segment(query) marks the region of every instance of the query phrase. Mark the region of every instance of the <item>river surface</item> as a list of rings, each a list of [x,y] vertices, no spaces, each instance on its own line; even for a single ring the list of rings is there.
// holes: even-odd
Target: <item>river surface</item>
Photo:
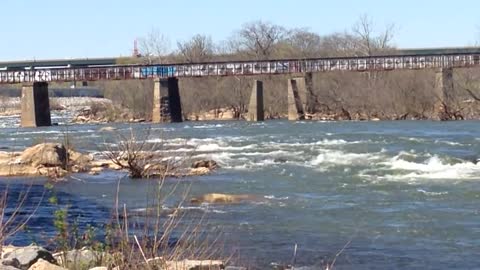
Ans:
[[[210,158],[218,162],[222,168],[210,175],[183,180],[172,179],[167,182],[171,185],[178,181],[187,181],[191,184],[189,198],[212,192],[256,195],[259,200],[231,205],[184,205],[185,209],[207,213],[209,226],[221,228],[227,245],[236,248],[241,257],[261,269],[269,269],[271,262],[291,263],[294,247],[298,245],[295,265],[319,269],[334,259],[337,253],[345,247],[336,260],[335,269],[480,269],[480,162],[480,121],[442,122],[418,121],[375,122],[305,122],[267,121],[263,123],[231,122],[202,122],[160,125],[140,124],[116,124],[116,133],[100,132],[101,125],[73,125],[31,129],[16,128],[16,120],[3,118],[4,128],[0,129],[0,145],[4,151],[19,150],[38,142],[49,141],[62,142],[66,131],[77,150],[96,154],[107,146],[115,147],[115,133],[129,134],[131,127],[136,134],[149,133],[145,136],[150,143],[161,143],[164,150],[181,156],[186,153],[196,158]],[[130,207],[145,207],[146,195],[152,187],[151,181],[134,181],[122,178],[120,174],[110,172],[95,176],[80,174],[54,188],[60,204],[69,205],[71,215],[77,216],[80,223],[102,224],[111,211],[117,184],[120,178],[120,201]],[[26,243],[40,236],[47,238],[54,234],[51,215],[54,208],[43,202],[34,218],[30,221],[29,230],[14,237],[14,241]],[[2,179],[3,188],[7,183],[12,191],[20,190],[21,183],[32,182],[32,179]],[[34,179],[31,195],[39,200],[43,191],[42,179]]]

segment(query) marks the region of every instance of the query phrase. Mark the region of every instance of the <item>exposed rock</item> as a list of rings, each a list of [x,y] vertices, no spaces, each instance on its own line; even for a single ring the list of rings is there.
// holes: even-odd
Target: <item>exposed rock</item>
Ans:
[[[39,167],[37,170],[39,175],[49,177],[47,178],[56,179],[64,178],[68,173],[69,172],[60,167]]]
[[[70,165],[71,172],[81,172],[86,171],[93,158],[88,155],[84,155],[71,150],[68,151],[68,156],[65,148],[62,144],[50,143],[43,143],[27,148],[21,153],[10,153],[0,152],[0,176],[44,176],[56,179],[65,177],[68,173],[67,169],[67,165]]]
[[[287,163],[288,161],[289,160],[285,157],[277,157],[279,158],[275,158],[274,161],[276,163]]]
[[[190,260],[186,259],[181,261],[166,261],[160,257],[155,258],[146,260],[151,265],[160,266],[165,270],[219,270],[224,269],[224,265],[223,261],[217,260]]]
[[[38,169],[28,165],[14,164],[0,164],[0,176],[2,177],[17,176],[39,176],[40,174]]]
[[[106,159],[104,160],[96,160],[92,161],[90,165],[91,165],[92,169],[96,167],[106,168],[114,170],[120,170],[123,168],[111,160]]]
[[[185,175],[188,176],[200,176],[209,174],[214,170],[218,168],[218,163],[213,160],[201,160],[193,162],[192,167],[191,165],[192,169]]]
[[[144,118],[132,118],[128,121],[134,123],[141,123],[146,122],[146,119]]]
[[[108,270],[108,267],[106,267],[100,266],[102,267],[97,267],[91,268],[88,270]]]
[[[67,151],[65,147],[61,144],[53,143],[42,143],[44,144],[39,144],[26,149],[22,153],[19,158],[19,163],[30,164],[35,167],[39,166],[52,167],[59,166],[65,168],[67,160]]]
[[[200,167],[198,168],[193,168],[185,175],[188,176],[200,176],[207,175],[211,173],[211,169],[204,167]]]
[[[187,119],[196,120],[194,121],[211,120],[231,120],[238,119],[240,116],[234,109],[230,108],[219,108],[221,109],[216,109],[205,112],[199,112],[193,113],[187,116]]]
[[[88,173],[88,174],[93,175],[97,175],[105,169],[102,167],[94,167],[90,169]]]
[[[89,267],[93,267],[98,264],[105,255],[104,253],[100,252],[93,251],[86,248],[79,250],[72,250],[67,252],[66,254],[62,252],[55,254],[54,255],[56,259],[60,265],[68,266],[75,265],[80,265],[84,268]]]
[[[85,170],[86,168],[81,167],[77,165],[73,165],[70,167],[70,171],[73,173],[76,173],[85,172]]]
[[[101,128],[98,130],[101,132],[111,132],[117,130],[115,127],[110,126],[106,126]]]
[[[167,269],[170,270],[219,270],[224,268],[224,265],[222,261],[214,260],[184,260],[182,261],[167,261]]]
[[[167,164],[157,163],[159,164],[146,164],[143,169],[145,175],[153,176],[158,175],[156,176],[161,176],[165,175],[168,171],[168,167]]]
[[[257,201],[260,199],[258,196],[246,194],[237,195],[229,194],[214,193],[210,193],[197,198],[192,198],[191,201],[193,203],[225,203],[232,204],[239,203],[247,201]]]
[[[13,249],[9,252],[5,252],[2,256],[3,257],[2,264],[12,266],[21,269],[26,270],[40,259],[42,259],[50,263],[57,264],[55,259],[50,252],[41,247],[35,246],[29,246],[27,247],[21,247]]]
[[[22,153],[16,152],[0,152],[0,162],[9,163],[10,163]]]
[[[80,167],[85,168],[93,161],[93,157],[89,155],[84,154],[74,151],[70,149],[69,151],[68,149],[69,165],[75,165]]]
[[[197,161],[193,162],[192,167],[193,168],[207,168],[211,170],[213,170],[217,168],[218,167],[217,162],[216,162],[213,160],[199,160],[201,161]]]
[[[93,175],[97,175],[105,169],[118,170],[122,170],[128,168],[128,157],[125,153],[120,154],[116,160],[108,159],[97,159],[96,161],[92,155],[84,154],[71,150],[66,151],[62,144],[48,143],[44,143],[26,149],[22,152],[0,152],[0,177],[17,176],[45,176],[54,179],[62,179],[69,173],[80,173],[87,172]],[[203,160],[195,161],[190,168],[183,166],[177,166],[162,160],[163,156],[154,152],[145,151],[136,154],[135,158],[139,160],[138,166],[138,170],[142,172],[141,177],[145,178],[168,177],[178,177],[199,176],[208,174],[219,167],[215,161],[211,160]]]
[[[13,251],[18,248],[20,248],[12,245],[5,245],[7,246],[2,246],[2,250],[0,258],[1,261],[4,257],[4,255],[5,255]]]
[[[19,270],[21,269],[12,266],[2,265],[0,263],[0,270]]]
[[[67,270],[67,269],[51,263],[42,259],[39,259],[36,263],[31,266],[28,270]]]

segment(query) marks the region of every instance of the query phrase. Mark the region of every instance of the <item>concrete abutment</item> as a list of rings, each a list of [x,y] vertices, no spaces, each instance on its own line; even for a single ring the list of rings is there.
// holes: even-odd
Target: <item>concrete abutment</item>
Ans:
[[[51,126],[51,119],[49,99],[48,88],[48,83],[44,82],[36,82],[23,85],[22,89],[21,102],[21,127],[30,127]]]

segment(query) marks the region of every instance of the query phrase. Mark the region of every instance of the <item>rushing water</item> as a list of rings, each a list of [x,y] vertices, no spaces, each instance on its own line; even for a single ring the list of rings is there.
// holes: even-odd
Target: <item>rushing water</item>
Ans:
[[[219,226],[225,233],[226,243],[239,249],[242,257],[264,269],[272,262],[290,263],[294,247],[298,243],[296,265],[317,268],[333,260],[338,251],[346,246],[336,262],[336,269],[474,269],[480,266],[480,184],[480,122],[444,122],[414,121],[380,122],[303,122],[269,121],[262,123],[238,122],[205,122],[162,125],[137,124],[133,125],[122,124],[114,126],[121,132],[149,130],[148,141],[161,143],[171,153],[183,154],[192,151],[195,158],[210,158],[219,162],[221,169],[210,175],[192,178],[190,197],[213,192],[239,194],[254,194],[263,199],[234,205],[184,205],[187,210],[207,212],[209,224]],[[101,224],[109,214],[119,177],[118,173],[106,173],[96,176],[80,175],[54,187],[61,203],[70,205],[72,215],[80,216],[80,222]],[[32,129],[10,128],[6,125],[0,132],[0,145],[4,151],[24,148],[40,141],[62,141],[66,130],[77,150],[95,153],[107,145],[114,143],[112,133],[98,131],[102,126],[91,125],[65,126]],[[134,207],[143,207],[150,182],[124,179],[120,181],[122,202]],[[20,234],[15,240],[29,242],[31,235],[41,231],[47,237],[52,234],[51,217],[52,209],[46,206],[40,208],[29,227],[30,232]],[[44,188],[40,180],[35,180],[32,193],[40,199]],[[3,180],[14,190],[17,183],[30,180]]]

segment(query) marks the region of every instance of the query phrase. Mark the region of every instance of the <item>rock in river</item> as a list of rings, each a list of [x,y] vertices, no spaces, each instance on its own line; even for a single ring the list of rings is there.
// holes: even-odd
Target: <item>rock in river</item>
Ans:
[[[260,197],[254,195],[246,194],[235,195],[231,194],[211,193],[209,194],[205,194],[197,198],[192,198],[191,201],[193,203],[223,203],[232,204],[244,202],[249,201],[256,201],[260,200]]]

